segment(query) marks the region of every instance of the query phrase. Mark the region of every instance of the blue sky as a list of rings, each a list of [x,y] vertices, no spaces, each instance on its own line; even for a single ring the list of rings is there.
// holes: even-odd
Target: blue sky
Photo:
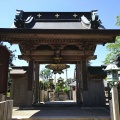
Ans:
[[[59,11],[64,12],[62,11],[68,12],[66,11],[73,12],[78,12],[85,11],[98,10],[99,17],[106,29],[120,29],[120,27],[116,26],[115,27],[116,17],[118,15],[120,15],[120,0],[1,0],[0,3],[0,28],[10,28],[14,20],[16,12],[16,9],[26,11],[37,11],[35,12],[42,11],[49,11]],[[97,66],[101,65],[107,53],[105,46],[99,45],[96,50],[95,55],[97,55],[97,60],[92,61],[92,65]],[[14,63],[16,65],[26,65],[26,62],[15,60]],[[16,49],[17,50],[16,55],[21,53],[16,45],[14,45],[10,48],[12,49]]]

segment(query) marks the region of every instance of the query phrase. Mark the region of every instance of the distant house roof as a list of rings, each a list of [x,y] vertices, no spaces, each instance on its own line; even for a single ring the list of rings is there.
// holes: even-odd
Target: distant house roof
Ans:
[[[21,69],[14,70],[14,69],[10,71],[10,74],[23,74],[27,72]]]
[[[16,66],[18,67],[14,66],[14,68],[13,66],[10,72],[10,74],[25,74],[27,71],[28,67],[26,66]]]
[[[14,23],[12,27],[12,28],[16,27],[17,28],[23,28],[40,29],[104,29],[104,28],[101,23],[101,22],[97,13],[97,10],[95,10],[88,12],[25,12],[21,10],[17,10],[17,14],[16,14]]]

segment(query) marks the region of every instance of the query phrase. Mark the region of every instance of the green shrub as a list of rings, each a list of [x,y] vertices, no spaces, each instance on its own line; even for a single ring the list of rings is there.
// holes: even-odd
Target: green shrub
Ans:
[[[64,93],[67,93],[67,88],[65,87],[62,89]]]
[[[56,86],[55,91],[56,93],[60,92],[60,86]]]

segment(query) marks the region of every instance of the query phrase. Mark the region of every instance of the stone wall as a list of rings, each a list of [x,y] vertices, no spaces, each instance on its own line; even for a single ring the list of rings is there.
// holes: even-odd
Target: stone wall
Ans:
[[[67,93],[60,92],[59,94],[54,92],[49,92],[49,101],[62,101],[69,100]]]

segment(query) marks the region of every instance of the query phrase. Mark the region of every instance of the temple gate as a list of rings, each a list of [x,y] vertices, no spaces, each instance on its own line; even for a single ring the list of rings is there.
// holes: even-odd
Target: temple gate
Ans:
[[[96,47],[97,44],[101,44],[104,45],[109,42],[114,42],[116,36],[120,35],[120,31],[118,30],[107,30],[102,26],[101,22],[97,13],[97,11],[85,12],[31,12],[17,11],[13,28],[9,29],[0,29],[0,40],[8,42],[12,44],[19,44],[20,50],[22,54],[18,56],[19,58],[24,60],[29,61],[28,73],[27,96],[29,103],[29,105],[32,105],[33,89],[33,84],[35,81],[35,95],[34,93],[35,98],[34,102],[37,102],[38,100],[37,92],[39,79],[38,77],[39,71],[39,67],[37,67],[41,64],[54,64],[52,63],[59,64],[76,64],[76,69],[77,91],[77,104],[79,105],[83,102],[82,98],[81,94],[82,95],[84,91],[88,91],[88,85],[87,64],[89,60],[93,60],[97,58],[98,57],[94,54]]]

